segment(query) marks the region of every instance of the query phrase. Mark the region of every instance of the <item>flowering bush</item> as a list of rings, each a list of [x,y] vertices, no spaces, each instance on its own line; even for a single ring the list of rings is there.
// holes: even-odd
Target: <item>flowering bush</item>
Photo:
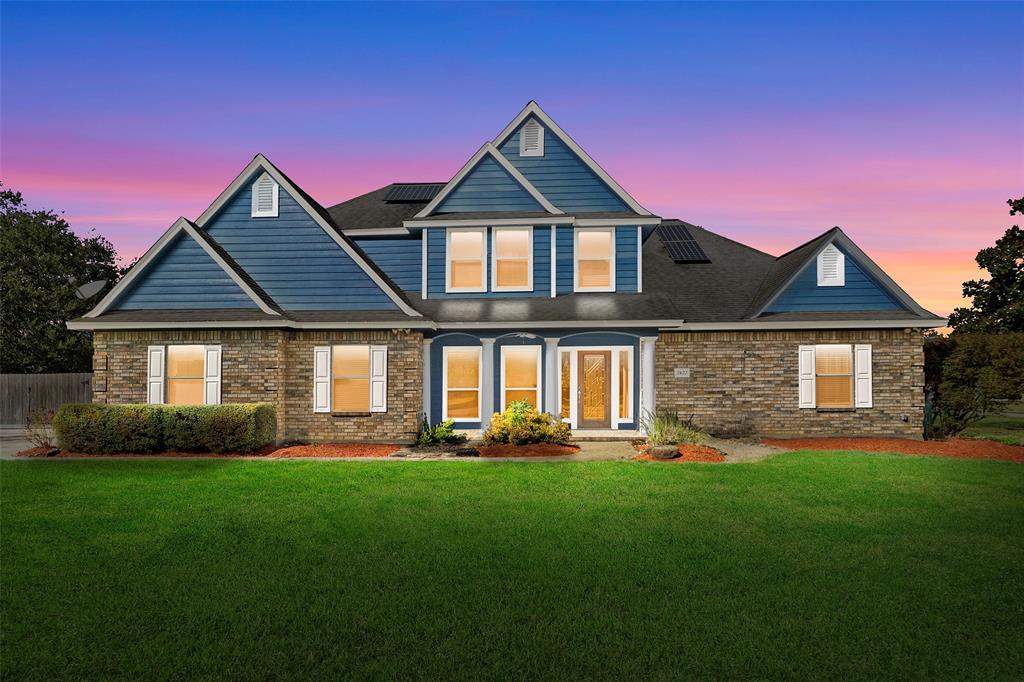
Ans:
[[[520,445],[534,443],[567,443],[571,437],[571,431],[569,426],[548,413],[542,413],[525,401],[516,401],[507,406],[504,412],[494,414],[489,427],[482,436],[487,444],[505,444]]]

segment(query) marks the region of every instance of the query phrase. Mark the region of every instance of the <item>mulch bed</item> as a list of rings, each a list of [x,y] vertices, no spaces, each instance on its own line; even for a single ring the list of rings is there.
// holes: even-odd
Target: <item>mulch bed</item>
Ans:
[[[353,443],[328,443],[330,444],[300,445],[281,448],[271,453],[270,457],[279,458],[305,458],[328,457],[358,457],[362,458],[385,457],[401,449],[401,445],[393,444]]]
[[[542,457],[563,456],[576,454],[580,448],[576,446],[545,443],[538,443],[526,445],[491,445],[478,448],[480,457]]]
[[[1024,446],[1013,446],[993,441],[952,438],[942,441],[920,441],[896,438],[815,438],[793,439],[769,439],[765,438],[763,444],[794,450],[888,452],[910,455],[928,455],[967,459],[986,459],[1024,462]]]
[[[726,461],[724,454],[713,448],[701,445],[685,444],[678,447],[680,457],[672,459],[659,459],[648,454],[644,451],[633,459],[639,461],[666,462],[674,462],[678,463],[687,462],[710,463],[721,463]]]

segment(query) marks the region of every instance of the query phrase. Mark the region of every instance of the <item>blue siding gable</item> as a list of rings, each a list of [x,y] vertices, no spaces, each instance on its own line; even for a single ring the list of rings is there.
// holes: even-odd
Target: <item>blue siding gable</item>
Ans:
[[[530,116],[498,147],[502,154],[556,207],[566,212],[632,211],[591,169],[548,128],[544,125],[544,155],[540,157],[520,157],[519,152],[519,140],[522,126],[536,117]]]
[[[844,250],[840,249],[845,254],[845,286],[818,287],[817,282],[817,267],[816,258],[812,260],[766,310],[766,312],[822,312],[845,311],[899,310],[903,307]]]
[[[445,199],[436,208],[434,213],[470,212],[479,211],[541,211],[545,210],[507,170],[501,166],[493,156],[486,154]]]
[[[550,226],[533,226],[533,291],[519,292],[446,293],[446,238],[447,230],[443,228],[429,228],[424,230],[428,243],[427,265],[428,271],[428,297],[433,299],[452,298],[468,299],[477,298],[514,298],[550,296],[550,246],[551,230]],[[489,287],[493,285],[491,268],[492,240],[491,228],[488,228],[488,237],[487,260],[485,266],[487,282]]]
[[[422,242],[418,235],[407,237],[362,238],[354,241],[395,284],[404,291],[419,292],[421,288],[422,256]]]
[[[279,216],[275,218],[251,218],[251,184],[247,182],[208,224],[204,227],[279,306],[287,310],[365,310],[396,309],[396,305],[368,275],[282,187],[279,199]]]
[[[256,304],[191,236],[182,231],[163,250],[114,305],[115,310],[257,308]]]

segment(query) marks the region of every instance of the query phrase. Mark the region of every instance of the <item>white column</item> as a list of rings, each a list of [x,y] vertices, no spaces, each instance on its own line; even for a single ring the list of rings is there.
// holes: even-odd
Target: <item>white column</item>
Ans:
[[[430,397],[431,393],[431,375],[430,354],[432,339],[424,339],[422,350],[422,412],[426,415],[427,423],[433,424],[431,413]]]
[[[655,348],[656,338],[640,338],[641,360],[641,399],[640,403],[641,409],[639,419],[643,420],[656,413],[656,397]]]
[[[494,408],[493,400],[494,396],[494,388],[493,384],[495,339],[482,338],[482,375],[480,379],[481,393],[480,399],[481,405],[481,430],[488,428]]]
[[[544,398],[544,411],[557,416],[560,408],[560,396],[558,391],[560,370],[558,362],[558,338],[544,338],[544,363],[545,379],[543,392]]]
[[[557,283],[556,281],[557,269],[556,265],[557,255],[556,236],[557,226],[553,224],[550,228],[550,296],[555,298],[557,294]]]

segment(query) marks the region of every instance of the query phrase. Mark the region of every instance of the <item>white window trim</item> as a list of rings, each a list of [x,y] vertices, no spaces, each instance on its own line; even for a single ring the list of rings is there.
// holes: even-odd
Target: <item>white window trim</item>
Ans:
[[[573,257],[574,279],[574,292],[616,292],[616,240],[615,227],[574,228],[574,250]],[[610,232],[610,271],[609,276],[610,286],[604,287],[581,287],[579,283],[579,265],[580,259],[579,238],[580,232]]]
[[[167,391],[170,378],[167,367],[169,360],[169,348],[176,346],[200,346],[203,350],[203,373],[201,377],[175,377],[180,378],[203,379],[203,405],[221,405],[222,391],[222,349],[221,345],[181,343],[150,346],[147,349],[147,403],[152,404],[167,404]]]
[[[481,417],[484,378],[483,373],[483,346],[445,346],[443,350],[441,395],[442,409],[442,421],[450,419],[457,423],[481,422]],[[448,359],[450,350],[472,350],[476,352],[478,364],[478,384],[476,389],[459,388],[451,390],[466,391],[476,390],[478,397],[477,403],[478,408],[476,417],[461,417],[457,418],[448,416]]]
[[[816,259],[817,273],[817,285],[820,287],[845,286],[845,255],[835,245],[830,243],[825,247],[819,253]],[[834,278],[826,278],[823,266],[823,260],[826,252],[835,251],[837,258],[837,276]]]
[[[488,241],[488,228],[484,227],[460,228],[450,228],[446,229],[445,268],[445,293],[486,293],[488,284],[488,261],[487,257]],[[451,235],[455,232],[478,232],[482,235],[480,260],[481,268],[481,287],[475,287],[453,288],[451,281],[452,251],[451,246]]]
[[[635,377],[636,361],[634,357],[637,351],[633,346],[618,346],[568,346],[559,348],[558,365],[558,380],[557,385],[559,410],[561,406],[561,398],[563,387],[561,372],[562,353],[568,354],[570,358],[570,415],[561,415],[561,421],[568,423],[572,429],[578,429],[578,351],[611,351],[611,357],[611,428],[617,430],[620,424],[634,422],[634,404],[639,397],[633,389],[637,384]],[[618,376],[619,362],[619,351],[627,351],[629,359],[630,385],[631,394],[628,403],[629,414],[625,416],[618,413],[618,404],[619,382]]]
[[[503,226],[492,228],[491,233],[492,244],[491,249],[491,292],[532,292],[534,287],[533,274],[533,253],[534,237],[533,226]],[[523,231],[528,231],[528,254],[526,258],[527,264],[527,284],[523,286],[515,286],[503,287],[498,285],[498,240],[497,236],[500,231]],[[515,256],[514,258],[504,258],[504,260],[524,260]]]
[[[251,188],[252,195],[251,204],[251,217],[256,218],[275,218],[279,216],[279,201],[280,187],[276,180],[268,173],[264,172],[252,183]],[[269,178],[272,183],[272,208],[265,211],[258,210],[257,205],[257,187],[265,178]]]
[[[803,409],[817,409],[816,383],[818,375],[816,369],[816,349],[820,346],[844,346],[850,348],[851,360],[852,405],[848,407],[820,408],[824,410],[844,410],[873,408],[872,344],[813,344],[798,346],[798,406]],[[801,393],[807,394],[801,397]]]
[[[536,118],[526,120],[520,130],[519,145],[519,155],[522,157],[544,157],[545,131],[545,127]],[[538,148],[531,150],[525,149],[525,128],[530,125],[535,125],[538,130]]]
[[[533,350],[536,356],[536,386],[534,390],[536,394],[536,404],[538,411],[543,412],[541,384],[542,374],[542,345],[530,344],[532,345],[517,345],[501,346],[500,389],[501,394],[500,399],[501,412],[504,412],[507,406],[506,395],[507,390],[530,391],[530,387],[506,387],[506,351],[521,352],[525,350]]]
[[[340,343],[314,347],[314,363],[313,406],[314,412],[335,414],[364,413],[378,413],[387,412],[387,397],[388,349],[386,345],[377,345],[361,343]],[[368,372],[366,378],[369,385],[368,400],[365,410],[343,411],[335,411],[333,403],[333,384],[336,379],[361,379],[365,377],[353,375],[334,375],[333,353],[335,348],[341,346],[352,346],[363,347],[367,348]],[[316,356],[317,352],[326,352],[327,360],[326,375],[318,377],[316,373]],[[326,382],[326,404],[324,408],[318,409],[316,392],[318,383]],[[383,354],[380,373],[376,375],[374,365],[375,355]],[[374,392],[375,384],[380,386],[381,399],[378,405],[374,405]]]

